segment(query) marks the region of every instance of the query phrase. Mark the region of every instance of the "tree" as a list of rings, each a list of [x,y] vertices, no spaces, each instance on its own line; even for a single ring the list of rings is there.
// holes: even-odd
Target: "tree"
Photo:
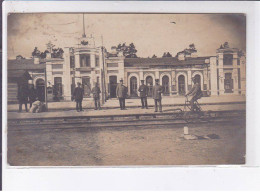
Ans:
[[[52,53],[52,49],[55,47],[54,43],[53,45],[51,41],[50,41],[46,44],[47,50],[50,52],[48,53]]]
[[[151,57],[153,58],[157,58],[157,56],[155,54]]]
[[[137,57],[136,53],[137,51],[134,44],[132,42],[130,45],[126,45],[126,43],[121,44],[121,42],[116,48],[117,51],[122,51],[124,56],[127,58],[137,58]]]
[[[163,59],[165,57],[172,57],[172,55],[168,52],[164,52],[163,57],[162,55]]]
[[[43,59],[46,58],[47,53],[49,53],[49,51],[47,50],[43,51],[45,52],[41,52],[40,57],[41,58]]]
[[[53,50],[52,54],[52,58],[63,58],[63,54],[64,52],[62,48],[53,48],[52,52]]]
[[[39,48],[35,47],[33,53],[32,51],[32,56],[35,57],[40,57],[41,53],[38,49]]]
[[[181,54],[184,54],[184,56],[188,55],[189,57],[192,53],[196,53],[197,51],[197,50],[194,43],[190,44],[189,43],[189,48],[187,48],[181,51],[176,54],[176,58],[179,54],[183,53]]]

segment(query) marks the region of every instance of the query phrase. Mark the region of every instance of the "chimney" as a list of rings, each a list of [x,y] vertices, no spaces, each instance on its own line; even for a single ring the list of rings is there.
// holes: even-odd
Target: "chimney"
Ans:
[[[39,57],[35,57],[33,58],[34,60],[34,64],[39,64],[40,62]]]
[[[178,56],[178,60],[185,60],[185,56],[184,53],[179,53]]]

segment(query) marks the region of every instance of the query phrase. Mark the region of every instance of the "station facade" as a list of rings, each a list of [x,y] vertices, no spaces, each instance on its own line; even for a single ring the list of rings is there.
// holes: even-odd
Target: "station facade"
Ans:
[[[155,83],[155,79],[159,79],[160,83],[164,89],[163,96],[181,96],[191,89],[193,84],[190,78],[195,77],[199,80],[204,96],[221,95],[245,95],[246,91],[246,61],[245,56],[240,56],[237,48],[222,48],[216,49],[216,55],[212,56],[200,57],[193,53],[191,54],[180,53],[175,57],[151,58],[125,58],[122,52],[114,49],[108,53],[104,47],[97,47],[93,37],[81,39],[80,44],[76,47],[70,47],[64,48],[63,58],[52,58],[48,53],[46,59],[32,58],[34,59],[17,59],[8,61],[8,100],[12,99],[15,94],[15,78],[14,74],[22,70],[28,71],[32,78],[32,82],[37,89],[42,91],[47,84],[47,94],[49,101],[56,97],[62,100],[70,100],[77,82],[81,82],[84,90],[84,98],[91,98],[91,89],[95,83],[99,83],[102,93],[102,99],[116,98],[116,86],[122,78],[128,89],[128,94],[130,98],[135,98],[139,96],[138,90],[141,80],[144,80],[149,89],[148,95],[151,96],[151,89]],[[23,66],[19,65],[21,62]]]

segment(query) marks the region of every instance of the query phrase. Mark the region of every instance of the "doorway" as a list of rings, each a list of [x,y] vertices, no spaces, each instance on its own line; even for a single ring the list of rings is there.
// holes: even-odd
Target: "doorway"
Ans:
[[[109,87],[110,91],[109,89],[110,93],[110,98],[116,98],[116,94],[117,82],[117,76],[109,76],[109,85],[110,85]]]
[[[137,78],[133,76],[133,77],[130,78],[130,93],[131,97],[137,97],[138,96],[137,91]]]
[[[185,79],[184,75],[180,75],[178,78],[178,87],[179,95],[185,95],[186,94],[185,83]]]
[[[36,91],[38,99],[43,102],[44,100],[45,102],[45,82],[44,80],[40,78],[41,79],[37,79],[36,84]]]
[[[148,88],[148,97],[152,97],[152,93],[153,83],[153,78],[151,76],[147,76],[146,79],[146,84]]]
[[[91,90],[90,77],[82,77],[82,85],[84,92],[84,97],[90,97],[91,95]]]
[[[232,93],[233,91],[233,84],[232,73],[225,73],[224,85],[225,93]]]
[[[169,88],[169,77],[166,75],[165,74],[162,78],[163,93],[165,96],[169,96],[170,95]]]

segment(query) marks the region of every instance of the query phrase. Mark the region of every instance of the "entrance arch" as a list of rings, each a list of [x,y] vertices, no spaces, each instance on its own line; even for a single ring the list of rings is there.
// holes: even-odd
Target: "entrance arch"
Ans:
[[[153,81],[153,80],[152,76],[147,76],[146,79],[146,84],[148,87],[148,96],[151,97],[152,95]]]
[[[183,75],[179,75],[178,78],[178,91],[179,95],[185,95],[186,94],[186,90],[185,83],[186,85],[185,80],[185,76]]]
[[[37,96],[40,101],[45,101],[45,83],[44,79],[40,78],[39,77],[36,81],[36,90]]]
[[[163,93],[165,96],[169,96],[170,95],[169,84],[169,77],[166,75],[165,74],[162,78]]]
[[[130,93],[131,97],[137,97],[138,96],[137,89],[137,78],[134,76],[133,75],[130,79]]]
[[[110,98],[116,98],[116,94],[117,82],[117,76],[109,76],[109,88]]]

